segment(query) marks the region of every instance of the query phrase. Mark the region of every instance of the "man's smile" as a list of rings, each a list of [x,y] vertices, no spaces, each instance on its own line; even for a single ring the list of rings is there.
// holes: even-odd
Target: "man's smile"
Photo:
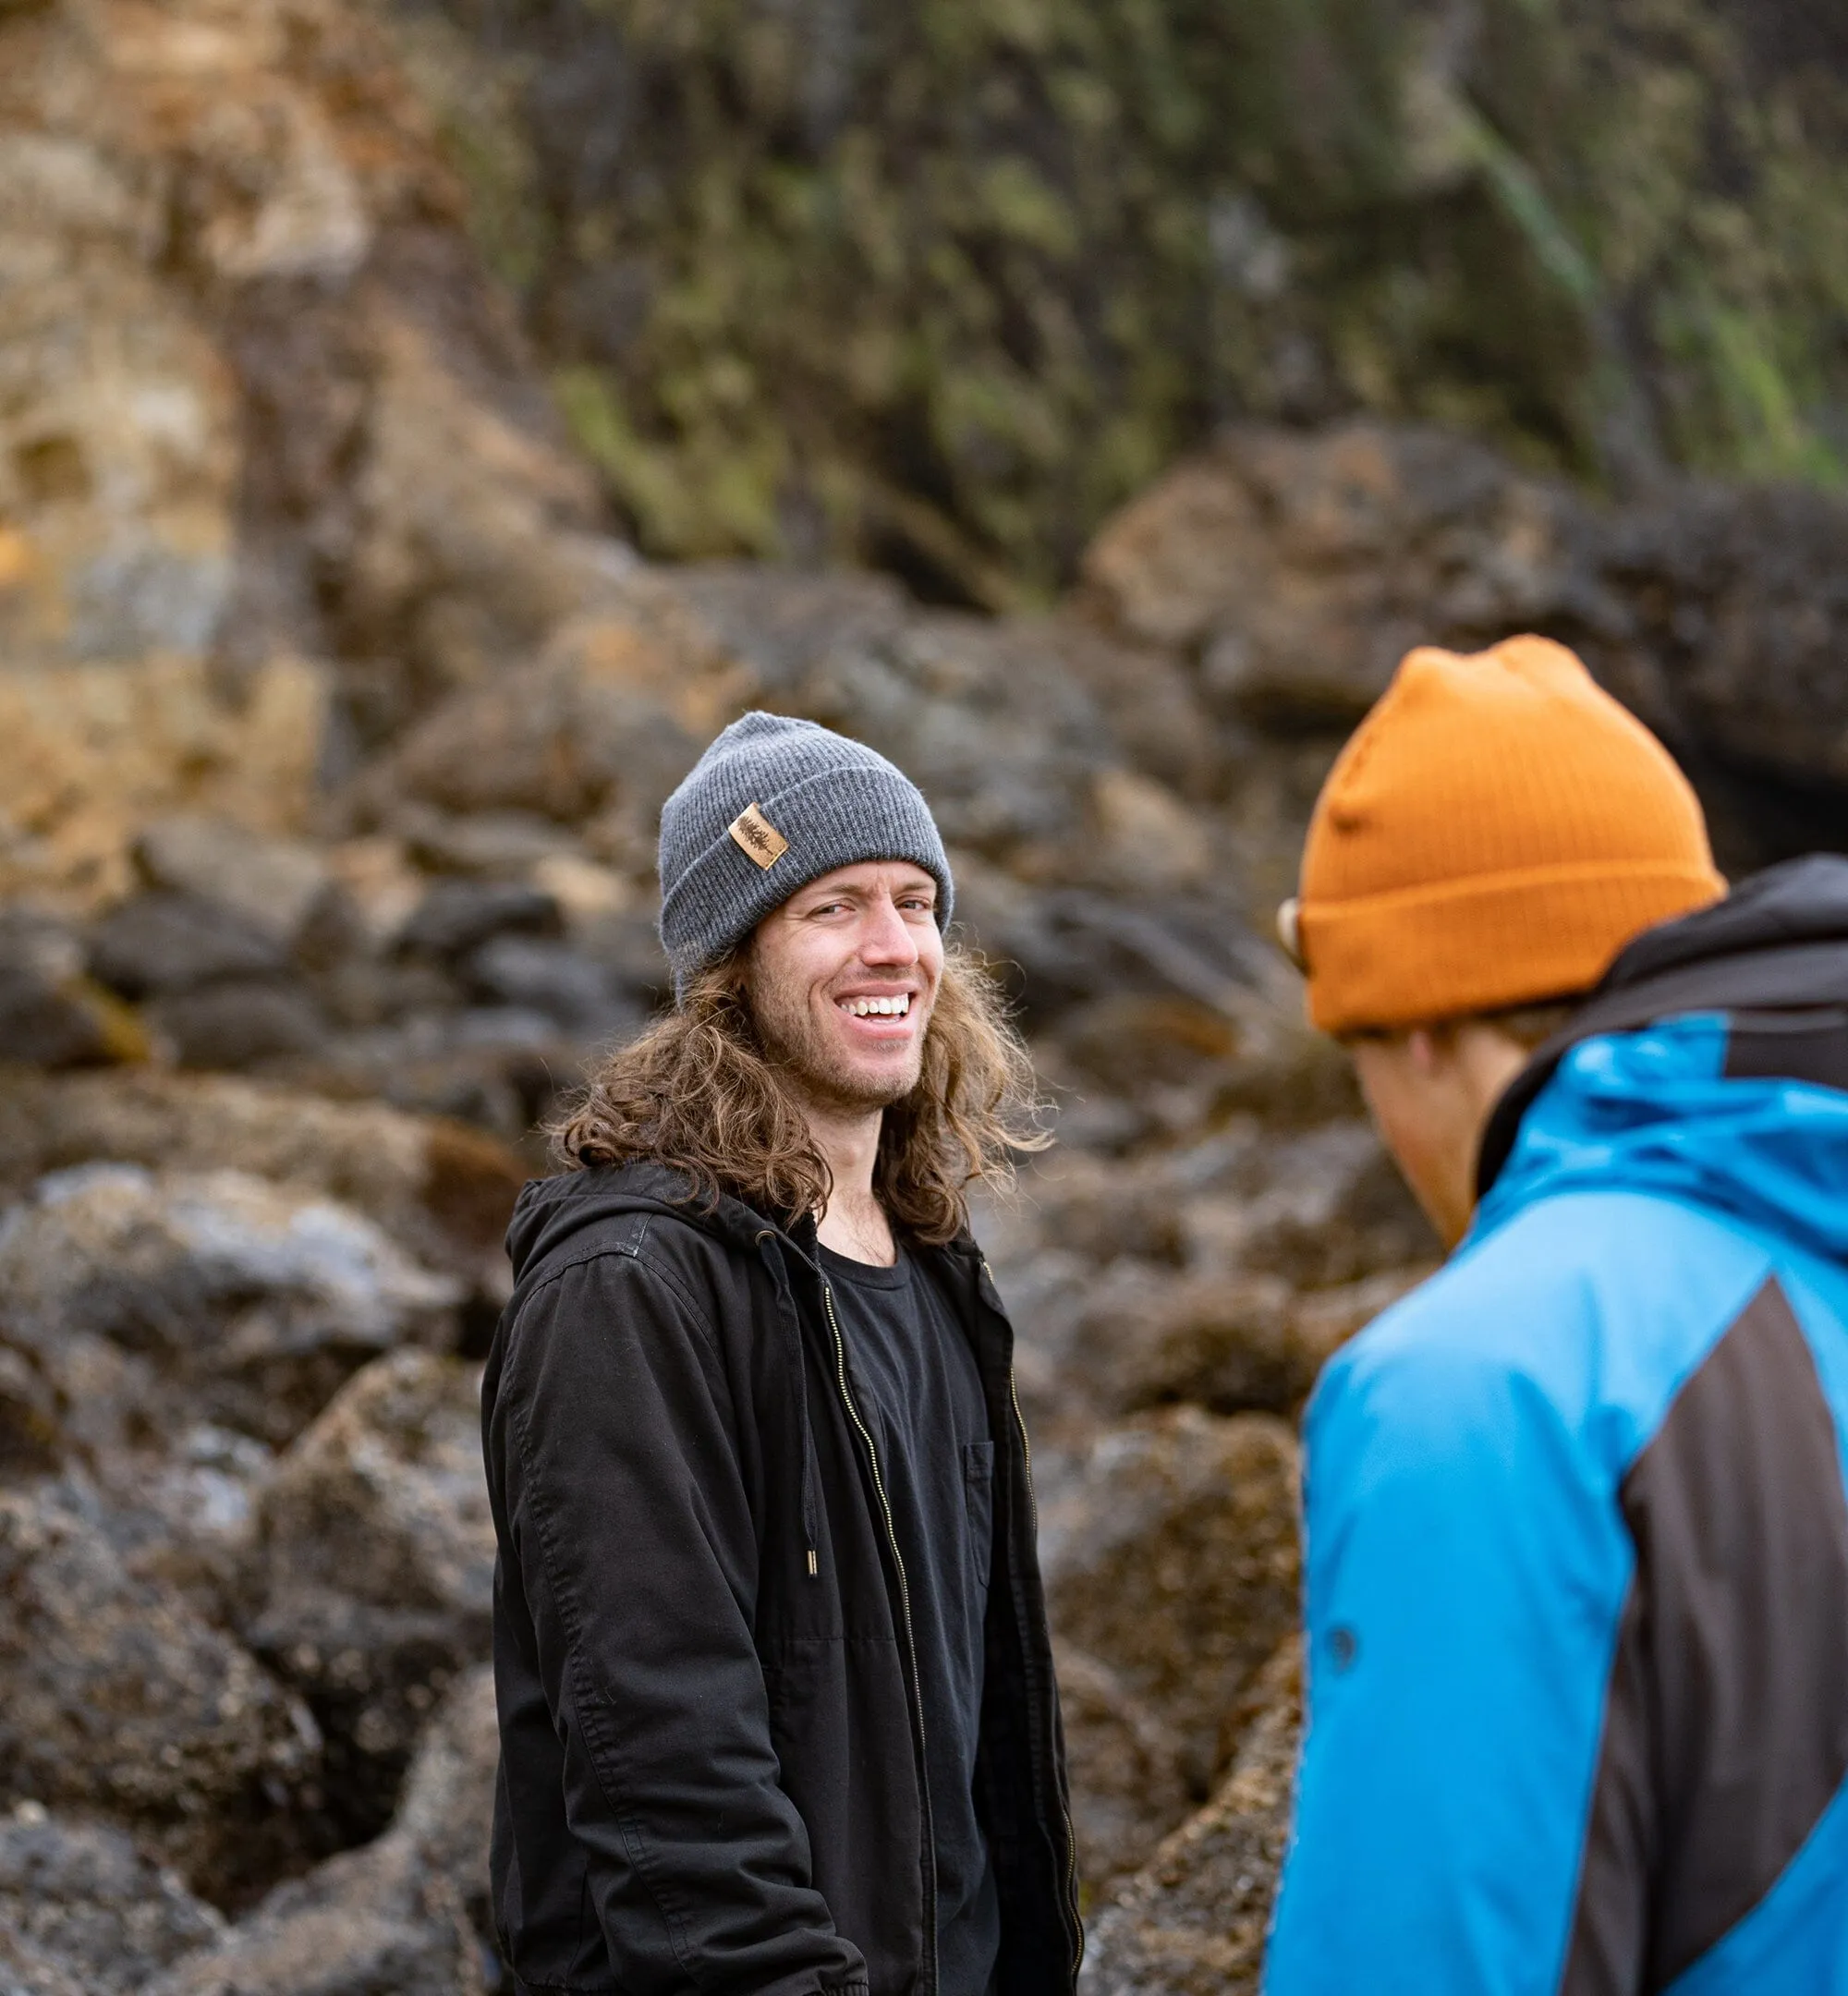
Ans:
[[[912,995],[908,991],[893,994],[863,994],[842,997],[835,1001],[836,1008],[855,1017],[872,1016],[904,1018],[909,1016]]]

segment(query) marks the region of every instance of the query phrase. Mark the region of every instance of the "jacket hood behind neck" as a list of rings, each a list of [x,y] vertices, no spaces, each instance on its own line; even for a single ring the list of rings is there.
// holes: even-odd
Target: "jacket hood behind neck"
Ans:
[[[754,1252],[767,1228],[811,1267],[817,1267],[815,1225],[812,1219],[769,1216],[733,1196],[721,1193],[715,1201],[697,1193],[688,1198],[689,1181],[683,1173],[661,1162],[638,1158],[619,1166],[590,1167],[529,1182],[521,1191],[505,1239],[516,1282],[582,1228],[602,1219],[637,1211],[661,1211],[745,1252]],[[974,1253],[974,1244],[967,1233],[945,1246],[951,1253]]]
[[[722,1194],[714,1200],[697,1194],[688,1198],[689,1183],[684,1174],[651,1160],[633,1160],[622,1165],[590,1167],[529,1182],[519,1196],[505,1238],[516,1282],[584,1227],[608,1218],[638,1211],[662,1211],[729,1245],[752,1252],[766,1227],[807,1255],[811,1248],[782,1223],[765,1216],[736,1198]]]
[[[1499,1102],[1484,1136],[1478,1164],[1477,1234],[1491,1229],[1535,1198],[1564,1189],[1658,1189],[1712,1207],[1837,1261],[1848,1261],[1848,859],[1815,854],[1769,870],[1743,883],[1724,901],[1646,932],[1626,948],[1564,1031],[1543,1046]]]

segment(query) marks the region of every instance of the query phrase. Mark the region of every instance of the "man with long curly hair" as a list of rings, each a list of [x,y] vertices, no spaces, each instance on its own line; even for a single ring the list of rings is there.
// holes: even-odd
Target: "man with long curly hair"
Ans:
[[[1011,1330],[967,1225],[967,1192],[1039,1144],[1031,1070],[985,976],[944,938],[954,885],[939,834],[919,791],[883,757],[812,724],[752,712],[721,734],[662,813],[662,934],[675,978],[676,1008],[608,1061],[557,1138],[567,1173],[528,1187],[509,1235],[517,1284],[487,1364],[483,1428],[499,1550],[493,1619],[502,1749],[492,1878],[502,1947],[520,1990],[737,1991],[740,1996],[1070,1996],[1081,1951],[1060,1722],[1036,1557],[1027,1445],[1013,1389]]]

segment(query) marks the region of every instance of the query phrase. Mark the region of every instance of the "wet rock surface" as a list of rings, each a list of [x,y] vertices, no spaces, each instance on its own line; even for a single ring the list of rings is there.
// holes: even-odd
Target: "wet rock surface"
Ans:
[[[155,1577],[140,1576],[110,1537],[110,1518],[82,1484],[30,1484],[0,1493],[0,1663],[8,1689],[0,1728],[0,1799],[103,1814],[140,1831],[148,1847],[226,1898],[242,1886],[255,1824],[268,1823],[258,1843],[287,1835],[292,1807],[315,1773],[322,1743],[308,1710],[222,1630],[209,1625],[182,1594]]]
[[[1300,1735],[1300,1652],[1294,1641],[1266,1668],[1236,1760],[1209,1805],[1161,1844],[1146,1865],[1112,1895],[1093,1923],[1080,1988],[1085,1996],[1257,1996],[1276,1880],[1289,1836],[1291,1792]]]
[[[1134,1868],[1157,1841],[1190,1811],[1194,1795],[1186,1776],[1187,1751],[1182,1738],[1128,1688],[1119,1674],[1089,1654],[1062,1642],[1055,1656],[1066,1742],[1080,1879],[1092,1899],[1125,1871]]]
[[[1187,1406],[1110,1428],[1063,1468],[1066,1493],[1041,1504],[1041,1552],[1052,1614],[1060,1632],[1102,1663],[1180,1738],[1183,1771],[1202,1791],[1223,1759],[1222,1728],[1250,1680],[1295,1623],[1297,1612],[1296,1444],[1287,1426],[1269,1416],[1247,1414],[1222,1419]]]
[[[0,1821],[0,1989],[35,1992],[81,1990],[95,1996],[139,1996],[169,1963],[216,1941],[225,1926],[220,1914],[188,1892],[173,1872],[150,1864],[125,1832],[50,1814],[42,1804],[27,1801]]]
[[[162,1996],[232,1996],[254,1989],[291,1996],[482,1996],[501,1983],[498,1966],[479,1937],[485,1913],[486,1831],[495,1769],[492,1677],[480,1668],[460,1681],[432,1722],[395,1817],[383,1834],[274,1892],[246,1918],[151,1986]]]
[[[1180,647],[1198,660],[1198,688],[1234,734],[1307,737],[1353,725],[1414,643],[1473,651],[1514,630],[1540,630],[1577,648],[1600,679],[1673,746],[1705,792],[1723,865],[1756,867],[1812,841],[1839,842],[1841,817],[1823,792],[1842,768],[1842,692],[1827,662],[1839,653],[1848,608],[1839,561],[1848,514],[1840,493],[1794,486],[1744,488],[1668,479],[1623,509],[1601,506],[1564,482],[1527,474],[1480,444],[1439,431],[1360,420],[1317,433],[1241,426],[1173,470],[1107,526],[1086,555],[1083,599],[1107,629],[1143,643]]]
[[[0,1224],[0,1286],[8,1297],[7,1338],[55,1383],[71,1408],[70,1426],[99,1448],[131,1449],[184,1426],[189,1415],[278,1447],[309,1424],[351,1371],[403,1340],[452,1345],[460,1284],[419,1268],[363,1216],[326,1199],[292,1194],[243,1173],[155,1175],[136,1165],[103,1162],[49,1175]],[[104,1403],[96,1383],[114,1366],[121,1389]]]
[[[360,1372],[281,1460],[257,1501],[247,1581],[238,1595],[239,1626],[248,1645],[310,1701],[324,1733],[333,1806],[348,1827],[375,1827],[386,1818],[415,1743],[442,1691],[488,1644],[494,1542],[480,1461],[478,1369],[425,1352],[403,1351]]]
[[[46,0],[0,10],[0,1990],[399,1991],[498,1987],[481,1867],[493,1742],[485,1660],[492,1552],[479,1458],[476,1369],[509,1284],[500,1235],[552,1118],[598,1055],[664,1001],[650,875],[659,806],[715,730],[755,703],[850,730],[919,778],[951,843],[961,932],[1007,984],[1055,1107],[1059,1144],[979,1226],[1019,1330],[1018,1390],[1031,1424],[1099,1990],[1233,1990],[1250,1986],[1284,1820],[1294,1706],[1275,1655],[1295,1615],[1297,1417],[1329,1353],[1434,1265],[1436,1245],[1369,1133],[1343,1056],[1305,1030],[1296,980],[1268,939],[1313,796],[1344,733],[1412,640],[1476,645],[1524,626],[1560,635],[1688,758],[1735,866],[1839,833],[1842,500],[1817,491],[1660,482],[1629,505],[1600,504],[1451,434],[1378,422],[1230,429],[1104,527],[1064,602],[1001,620],[918,603],[890,578],[727,561],[654,567],[624,543],[466,229],[465,201],[380,16],[342,0],[175,0],[161,8]]]

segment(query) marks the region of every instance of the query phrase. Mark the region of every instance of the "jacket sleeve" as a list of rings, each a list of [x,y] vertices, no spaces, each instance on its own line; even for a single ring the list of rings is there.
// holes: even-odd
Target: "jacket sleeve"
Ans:
[[[1616,1629],[1633,1557],[1615,1501],[1550,1397],[1530,1380],[1475,1349],[1466,1325],[1446,1341],[1352,1347],[1334,1361],[1310,1408],[1306,1480],[1308,1724],[1298,1780],[1295,1823],[1268,1954],[1265,1996],[1551,1996],[1562,1987]]]
[[[784,1996],[865,1987],[866,1966],[813,1887],[806,1826],[779,1783],[762,1673],[752,1639],[757,1554],[735,1406],[713,1336],[694,1301],[667,1272],[617,1251],[569,1267],[522,1304],[488,1436],[505,1491],[506,1533],[534,1626],[545,1698],[564,1750],[566,1820],[589,1856],[590,1893],[622,1990],[635,1996],[700,1990]]]

